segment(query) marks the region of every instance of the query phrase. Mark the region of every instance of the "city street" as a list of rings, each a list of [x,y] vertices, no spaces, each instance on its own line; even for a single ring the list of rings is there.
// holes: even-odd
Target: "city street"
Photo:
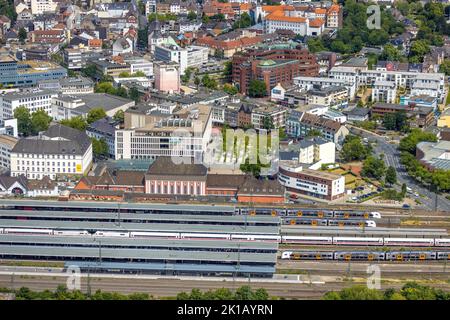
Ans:
[[[410,193],[410,197],[421,202],[422,206],[430,210],[434,210],[435,206],[435,194],[428,189],[418,184],[415,180],[408,176],[408,174],[400,162],[400,152],[397,144],[390,144],[384,136],[380,136],[366,131],[362,131],[350,126],[350,131],[364,138],[368,138],[377,142],[374,148],[374,154],[379,155],[383,154],[385,162],[387,166],[393,166],[397,172],[397,178],[399,185],[405,184],[413,190],[413,193],[417,192],[420,196],[416,196]],[[439,194],[437,209],[445,211],[450,211],[450,201]],[[400,186],[396,186],[396,190],[400,190]]]

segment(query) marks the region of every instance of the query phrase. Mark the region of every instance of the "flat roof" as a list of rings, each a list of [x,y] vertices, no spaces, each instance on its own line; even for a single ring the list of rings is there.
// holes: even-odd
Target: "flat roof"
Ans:
[[[24,228],[64,229],[73,230],[98,230],[122,232],[142,231],[175,232],[190,233],[188,232],[201,233],[225,233],[248,234],[278,234],[279,227],[275,226],[221,225],[192,224],[162,223],[121,223],[120,226],[115,222],[95,222],[73,221],[28,220],[5,219],[0,219],[0,227],[9,228],[17,227]]]
[[[165,270],[169,271],[202,272],[230,272],[253,273],[275,273],[275,267],[269,266],[232,265],[202,264],[175,264],[153,263],[130,263],[102,262],[101,265],[95,262],[77,261],[73,261],[71,262],[66,262],[64,267],[67,267],[75,265],[83,269],[101,269],[138,270],[156,271]]]
[[[65,246],[70,245],[93,245],[98,248],[99,242],[95,239],[101,239],[102,247],[107,246],[134,246],[139,247],[139,246],[195,249],[199,248],[216,249],[220,248],[225,250],[229,249],[244,250],[250,249],[257,250],[278,250],[278,243],[274,242],[248,241],[214,240],[169,239],[157,239],[135,238],[94,237],[84,236],[77,236],[31,235],[0,234],[0,242],[6,242],[22,244],[29,243],[40,244],[44,245],[49,244]]]
[[[304,226],[293,226],[283,225],[281,228],[281,234],[284,235],[309,234],[333,235],[337,234],[339,236],[349,235],[368,236],[397,236],[397,235],[413,237],[420,237],[425,236],[429,237],[440,236],[448,236],[448,232],[444,229],[424,229],[402,228],[380,228],[382,227],[372,228],[366,227],[364,231],[361,227],[324,227],[316,226],[318,227]]]
[[[0,199],[0,206],[8,206],[12,205],[19,206],[42,207],[78,208],[109,209],[129,209],[152,210],[177,211],[194,211],[199,212],[204,211],[221,213],[226,212],[235,212],[235,206],[211,205],[183,204],[169,204],[147,203],[110,202],[92,201],[59,201],[37,200],[18,200]]]
[[[136,259],[159,260],[173,260],[196,261],[217,261],[223,263],[245,262],[258,263],[276,263],[276,254],[270,253],[227,252],[207,251],[209,252],[199,251],[161,250],[137,249],[107,248],[102,247],[101,252],[102,259]],[[22,246],[0,245],[0,255],[7,255],[30,256],[70,258],[86,258],[99,259],[99,248],[81,247],[56,247],[36,245],[26,246]]]
[[[197,222],[203,221],[206,222],[218,222],[229,223],[233,222],[250,223],[268,223],[272,224],[280,222],[278,217],[266,216],[232,215],[234,216],[216,215],[207,215],[161,214],[156,213],[152,214],[144,213],[120,213],[120,219],[123,220],[128,219],[150,221],[174,221]],[[106,219],[104,220],[111,219],[118,220],[118,212],[88,212],[66,211],[49,211],[9,210],[0,210],[0,217],[10,216],[25,217],[36,217],[67,218]]]

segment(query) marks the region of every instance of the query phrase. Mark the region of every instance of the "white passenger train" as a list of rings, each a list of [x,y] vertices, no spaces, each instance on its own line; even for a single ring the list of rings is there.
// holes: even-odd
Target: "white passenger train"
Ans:
[[[399,246],[408,247],[412,246],[423,247],[450,247],[450,238],[406,238],[374,237],[338,237],[316,236],[301,236],[249,234],[207,233],[200,233],[160,232],[147,232],[103,231],[89,232],[85,230],[63,230],[23,228],[0,228],[0,234],[31,235],[77,236],[96,237],[131,238],[166,239],[182,239],[205,240],[255,241],[274,242],[285,244],[318,245],[378,246]]]

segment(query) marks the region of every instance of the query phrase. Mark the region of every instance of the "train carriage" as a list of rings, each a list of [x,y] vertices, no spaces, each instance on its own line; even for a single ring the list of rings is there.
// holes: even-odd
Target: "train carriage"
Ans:
[[[450,251],[446,251],[448,252],[436,252],[437,258],[439,260],[450,260]]]
[[[382,246],[383,244],[383,238],[379,237],[333,237],[333,244],[336,245],[355,245],[374,246]]]
[[[229,240],[231,239],[230,234],[216,234],[196,233],[181,233],[180,236],[181,239],[196,239],[215,240]]]
[[[51,235],[53,234],[53,230],[51,229],[39,229],[15,228],[4,228],[3,231],[4,234],[8,234],[25,235]]]
[[[376,225],[375,221],[371,220],[355,220],[335,219],[329,219],[328,222],[328,226],[349,227],[370,227],[375,229]]]
[[[283,252],[282,255],[282,259],[299,260],[333,260],[333,252],[317,251],[295,251],[291,252]]]
[[[332,237],[324,237],[304,236],[283,236],[282,239],[282,243],[290,244],[288,243],[297,244],[307,244],[326,245],[331,245],[333,244]]]
[[[316,218],[332,218],[333,216],[333,211],[329,210],[321,210],[301,209],[288,209],[287,212],[287,216],[291,217],[295,217]]]
[[[174,232],[131,232],[130,235],[131,238],[144,238],[163,239],[179,239],[180,237],[180,233]]]
[[[400,252],[387,252],[386,255],[386,260],[389,261],[408,261],[429,260],[436,260],[436,252],[426,251],[404,251]]]
[[[434,239],[428,238],[384,238],[384,245],[387,246],[434,246]]]
[[[436,238],[435,241],[435,246],[440,247],[450,247],[450,239],[448,239]]]
[[[294,217],[290,217],[288,218],[282,218],[282,223],[284,224],[297,225],[302,225],[321,226],[327,226],[327,220],[325,219],[318,219],[304,218]]]
[[[350,252],[335,252],[334,254],[334,258],[335,260],[346,261],[375,261],[384,260],[385,258],[385,253],[383,252],[375,252],[377,251],[369,252],[363,251],[359,252],[354,251]]]
[[[334,218],[351,219],[380,219],[382,215],[378,212],[367,212],[347,211],[334,211],[333,216]]]
[[[260,235],[242,234],[231,234],[231,240],[236,240],[255,241],[260,241],[277,242],[281,242],[281,236],[271,235]]]

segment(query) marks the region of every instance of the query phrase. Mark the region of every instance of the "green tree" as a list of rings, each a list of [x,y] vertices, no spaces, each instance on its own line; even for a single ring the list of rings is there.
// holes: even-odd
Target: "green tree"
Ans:
[[[81,116],[77,116],[70,119],[65,119],[60,121],[59,123],[66,126],[82,131],[85,131],[87,127],[87,123],[85,119]]]
[[[377,158],[373,156],[370,156],[366,158],[366,159],[363,163],[363,168],[361,172],[362,175],[366,177],[375,179],[379,180],[384,176],[386,168],[384,160],[380,158]]]
[[[383,300],[383,294],[379,291],[375,289],[370,289],[365,286],[354,286],[349,288],[345,288],[338,292],[327,292],[322,299],[327,300]]]
[[[19,41],[23,44],[27,38],[27,33],[26,31],[23,27],[19,29],[18,35]]]
[[[201,81],[203,86],[210,89],[217,89],[217,83],[215,79],[210,78],[208,74],[204,75]]]
[[[198,87],[200,85],[201,81],[199,77],[197,75],[194,79],[194,84]]]
[[[322,137],[323,135],[321,131],[317,129],[312,129],[310,130],[309,130],[306,136],[306,138],[317,137]]]
[[[81,71],[82,75],[87,76],[85,77],[89,77],[93,79],[95,79],[96,78],[97,70],[96,66],[93,64],[89,64],[82,68]]]
[[[140,101],[141,94],[138,90],[137,88],[133,87],[129,90],[129,98],[133,100],[137,103]]]
[[[430,52],[431,50],[427,40],[417,40],[412,42],[410,50],[410,62],[415,62],[413,63],[419,62],[423,62],[423,60],[424,56]]]
[[[148,48],[148,28],[138,29],[138,39],[137,43],[138,47],[144,49]]]
[[[409,282],[403,286],[400,292],[402,296],[403,296],[408,300],[435,300],[436,298],[436,294],[434,289],[427,286],[423,286],[414,282]]]
[[[137,2],[138,8],[140,14],[145,14],[145,4],[142,0],[138,0]]]
[[[206,24],[206,22],[207,24],[210,20],[209,16],[208,16],[204,14],[203,13],[202,19],[202,23]]]
[[[309,37],[307,40],[307,45],[310,52],[314,53],[322,51],[326,51],[327,49],[324,44],[322,38],[317,38]]]
[[[14,116],[17,120],[18,126],[18,130],[23,136],[27,136],[31,134],[32,133],[32,129],[31,118],[29,110],[24,106],[20,106],[14,110]]]
[[[17,14],[15,10],[15,7],[14,0],[0,0],[0,15],[4,15],[11,19],[11,25],[13,25],[16,20],[17,16]]]
[[[44,110],[39,110],[31,114],[31,128],[32,134],[36,134],[42,131],[43,131],[47,130],[52,120],[52,117],[47,114]]]
[[[440,65],[439,72],[444,73],[448,76],[450,76],[450,59],[445,59],[443,63]]]
[[[116,87],[115,89],[111,82],[98,82],[100,83],[96,84],[94,89],[95,93],[102,93],[115,94],[116,92]]]
[[[396,128],[396,119],[395,114],[391,113],[385,113],[383,117],[383,126],[388,130],[395,130]]]
[[[196,20],[197,18],[197,14],[193,11],[189,11],[188,15],[187,16],[188,19],[192,21],[192,20]]]
[[[233,25],[233,29],[244,28],[250,27],[252,25],[252,21],[250,15],[246,12],[245,12],[241,14],[239,19],[235,21]]]
[[[248,93],[250,97],[263,97],[267,95],[266,85],[265,82],[260,80],[254,79],[255,80],[251,80],[249,84]]]
[[[237,289],[235,294],[236,300],[252,300],[253,296],[253,294],[252,290],[250,286],[243,286]]]
[[[403,183],[401,188],[401,192],[403,196],[404,198],[407,192],[407,187],[405,183]]]
[[[219,22],[223,22],[227,19],[225,19],[225,15],[221,13],[217,13],[219,14],[216,14],[210,17],[210,19],[215,20]]]
[[[225,85],[224,83],[223,89],[227,94],[232,95],[236,95],[238,92],[238,90],[234,85],[227,83]]]
[[[372,151],[371,147],[363,145],[360,137],[353,135],[347,135],[344,141],[343,146],[341,152],[342,159],[347,162],[352,161],[357,161],[366,159],[370,155]]]
[[[114,114],[113,119],[115,121],[119,121],[117,122],[123,123],[124,121],[124,112],[123,110],[119,110]]]
[[[263,119],[263,125],[262,127],[267,130],[275,129],[275,128],[272,117],[270,116],[265,116]]]
[[[416,147],[418,143],[424,141],[434,142],[438,141],[436,135],[430,132],[424,132],[420,129],[413,129],[408,135],[400,141],[399,148],[400,151],[405,151],[415,155],[416,151]]]
[[[107,157],[109,153],[109,149],[108,145],[104,139],[102,137],[101,139],[91,138],[92,143],[92,147],[93,153],[96,158],[101,157]]]
[[[87,119],[86,119],[88,124],[90,124],[105,117],[106,117],[106,113],[104,109],[102,108],[93,108],[88,112]]]
[[[380,60],[397,61],[398,61],[402,60],[402,56],[403,57],[400,51],[396,47],[389,43],[385,45],[383,49],[383,52],[380,57]]]
[[[131,74],[128,72],[124,71],[120,73],[119,76],[121,78],[126,78],[131,77]]]
[[[394,185],[397,181],[397,173],[394,167],[390,166],[389,166],[386,171],[386,175],[385,178],[386,183],[391,184],[389,185]]]
[[[226,61],[224,65],[224,68],[223,75],[227,80],[231,80],[232,72],[232,62],[230,61]]]

